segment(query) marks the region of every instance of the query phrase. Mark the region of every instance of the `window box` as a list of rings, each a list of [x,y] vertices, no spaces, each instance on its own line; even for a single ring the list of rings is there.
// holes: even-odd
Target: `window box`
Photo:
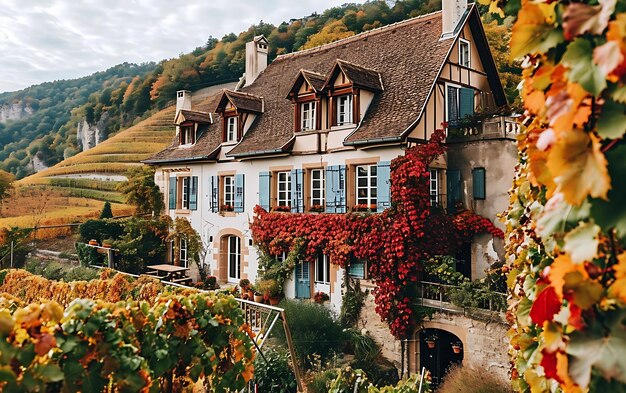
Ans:
[[[324,207],[322,205],[314,204],[316,205],[311,205],[308,210],[310,211],[308,212],[322,212],[324,211]]]
[[[353,207],[352,211],[355,212],[375,212],[377,208],[377,205],[373,204],[358,204]]]
[[[221,205],[220,210],[221,211],[227,212],[231,212],[234,211],[234,206],[229,204],[223,204],[225,205]]]
[[[273,213],[274,212],[291,212],[291,206],[287,205],[279,205],[272,208]]]

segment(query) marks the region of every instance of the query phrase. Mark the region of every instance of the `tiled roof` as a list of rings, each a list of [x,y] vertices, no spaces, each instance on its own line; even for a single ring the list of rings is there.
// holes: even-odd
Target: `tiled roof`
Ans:
[[[338,59],[336,65],[344,72],[347,77],[354,85],[365,88],[372,91],[377,92],[384,91],[383,87],[381,75],[379,72],[359,66],[343,60]],[[325,82],[327,83],[331,82],[330,78]]]
[[[211,115],[209,113],[196,111],[184,110],[180,110],[179,115],[178,113],[177,118],[182,115],[184,117],[184,121],[189,121],[197,123],[206,124],[210,124],[212,121]]]
[[[230,90],[224,90],[224,98],[228,98],[232,104],[240,110],[249,111],[259,113],[263,113],[263,98],[259,96],[254,95]],[[221,106],[223,102],[222,98],[218,106]]]
[[[291,102],[285,98],[292,87],[292,83],[299,70],[308,70],[321,74],[329,74],[338,59],[343,60],[342,65],[352,76],[368,86],[377,86],[374,72],[380,73],[385,90],[377,93],[357,130],[350,135],[347,142],[379,140],[399,138],[417,119],[453,43],[452,39],[440,41],[441,27],[441,12],[436,12],[357,35],[323,46],[277,57],[258,77],[250,86],[242,88],[244,92],[264,97],[266,110],[255,121],[242,140],[228,155],[243,156],[262,151],[280,151],[293,137],[293,111]]]
[[[306,70],[301,70],[302,74],[307,81],[316,91],[320,91],[323,88],[326,78],[324,75],[310,71]]]

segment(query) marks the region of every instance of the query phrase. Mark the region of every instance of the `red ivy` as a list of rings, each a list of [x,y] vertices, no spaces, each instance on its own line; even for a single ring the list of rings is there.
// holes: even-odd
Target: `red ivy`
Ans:
[[[503,237],[503,233],[487,219],[467,210],[453,216],[444,213],[441,209],[431,208],[428,184],[430,163],[445,151],[442,141],[445,135],[443,130],[436,130],[429,143],[407,149],[404,155],[393,160],[391,164],[391,185],[392,207],[379,214],[368,215],[356,214],[285,214],[269,213],[257,205],[251,228],[254,240],[262,252],[272,255],[279,255],[290,250],[298,238],[304,239],[304,252],[306,260],[313,261],[319,252],[327,254],[333,263],[343,267],[347,266],[352,255],[357,259],[368,259],[370,276],[377,283],[374,292],[377,312],[383,321],[387,322],[393,335],[398,338],[404,338],[413,331],[417,322],[414,315],[414,300],[416,296],[416,282],[421,279],[422,261],[433,255],[453,255],[456,247],[479,233],[489,233],[497,237]]]

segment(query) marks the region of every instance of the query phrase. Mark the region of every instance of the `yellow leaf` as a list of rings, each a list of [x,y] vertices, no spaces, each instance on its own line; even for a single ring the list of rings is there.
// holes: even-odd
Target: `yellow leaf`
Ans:
[[[550,151],[547,162],[547,167],[553,175],[558,191],[562,192],[567,202],[577,207],[589,196],[607,199],[607,193],[611,187],[611,182],[608,174],[606,158],[600,150],[600,144],[598,138],[580,129],[574,129],[562,134]]]
[[[543,53],[562,42],[564,39],[562,32],[554,27],[554,23],[555,15],[554,10],[556,3],[550,4],[546,4],[526,3],[522,8],[518,14],[518,18],[512,30],[512,36],[510,44],[511,58],[516,59],[532,53]]]
[[[546,350],[550,352],[554,352],[563,347],[564,343],[562,337],[562,331],[561,327],[557,324],[549,321],[544,321],[543,331],[540,333],[543,339],[543,345]]]
[[[569,363],[568,359],[567,354],[559,351],[556,355],[557,361],[557,374],[562,381],[561,386],[566,388],[563,390],[568,393],[581,393],[584,391],[579,386],[575,384],[569,375]]]
[[[556,258],[550,266],[550,270],[548,276],[550,280],[551,285],[553,286],[558,297],[561,299],[563,298],[563,288],[565,284],[565,277],[568,273],[577,271],[581,271],[586,273],[582,265],[577,265],[573,264],[570,258],[567,254],[561,254]]]

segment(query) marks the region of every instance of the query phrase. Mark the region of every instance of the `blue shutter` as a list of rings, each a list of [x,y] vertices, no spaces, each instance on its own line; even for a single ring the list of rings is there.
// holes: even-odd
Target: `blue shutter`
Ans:
[[[177,182],[176,184],[177,178],[175,177],[170,177],[169,180],[169,209],[171,210],[176,209],[176,198]]]
[[[348,274],[353,277],[359,278],[363,279],[365,276],[365,263],[361,261],[352,261],[349,266]]]
[[[291,212],[297,213],[304,212],[304,170],[300,169],[295,169],[291,171]]]
[[[346,190],[346,175],[347,169],[346,165],[339,165],[338,178],[338,190],[339,197],[338,199],[339,203],[336,207],[338,213],[347,213]]]
[[[217,176],[211,176],[211,212],[215,213],[219,212],[219,177]]]
[[[346,192],[345,188],[346,170],[346,165],[338,165],[334,166],[329,166],[326,171],[326,213],[346,213]]]
[[[191,179],[190,191],[189,196],[189,209],[192,210],[197,210],[197,206],[198,184],[198,177],[194,175]]]
[[[389,208],[391,204],[390,187],[390,161],[380,161],[377,166],[377,212],[381,212],[387,208]]]
[[[244,174],[235,174],[235,186],[234,209],[235,212],[244,212]]]
[[[455,203],[461,200],[460,195],[461,178],[460,177],[460,170],[456,169],[448,169],[446,173],[447,175],[447,210],[452,213],[456,212]]]
[[[462,119],[468,116],[474,116],[474,90],[470,88],[461,88],[460,90],[459,118]]]
[[[472,173],[473,177],[473,198],[476,200],[482,200],[486,199],[486,175],[485,168],[474,168]]]
[[[269,211],[271,206],[270,193],[270,186],[271,172],[259,172],[259,204],[264,210]]]

